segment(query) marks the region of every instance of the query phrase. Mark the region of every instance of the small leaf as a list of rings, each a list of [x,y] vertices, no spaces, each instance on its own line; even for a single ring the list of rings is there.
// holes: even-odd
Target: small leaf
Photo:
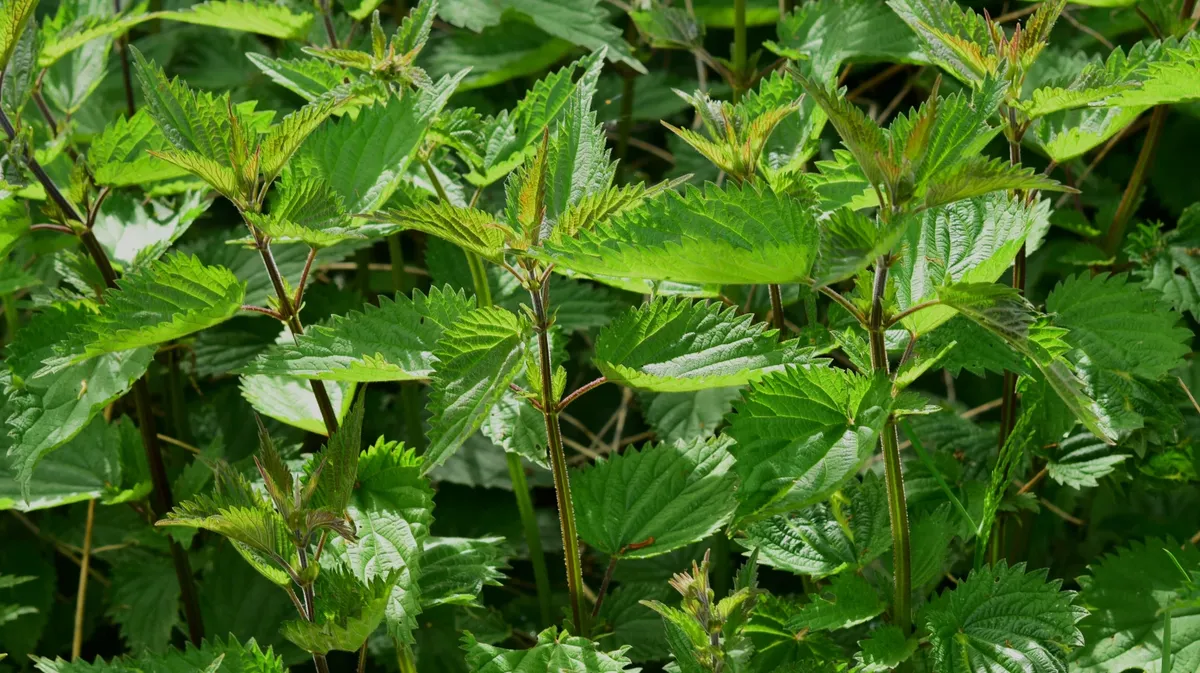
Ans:
[[[479,642],[470,632],[464,632],[462,646],[466,653],[467,664],[473,673],[547,673],[551,671],[566,670],[576,673],[619,673],[636,670],[629,668],[630,662],[624,655],[625,647],[608,653],[601,650],[589,639],[558,632],[553,626],[538,634],[536,644],[529,649],[509,650]]]

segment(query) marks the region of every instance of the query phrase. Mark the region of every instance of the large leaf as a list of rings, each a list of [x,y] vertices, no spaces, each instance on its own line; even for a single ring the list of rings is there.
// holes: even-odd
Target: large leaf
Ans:
[[[419,145],[434,117],[438,114],[457,82],[457,78],[445,77],[429,89],[411,93],[398,100],[393,99],[361,110],[356,118],[346,115],[334,122],[323,124],[305,140],[286,169],[300,176],[318,177],[341,198],[348,213],[354,215],[376,210],[390,198],[399,184],[413,153]]]
[[[550,35],[592,50],[603,49],[610,60],[619,61],[639,72],[645,72],[645,68],[631,53],[631,49],[622,38],[622,31],[608,22],[606,13],[598,0],[500,0],[499,4],[505,10],[521,14],[539,28]]]
[[[226,268],[205,266],[194,256],[175,254],[120,278],[117,288],[105,293],[105,303],[80,326],[68,342],[74,348],[52,367],[77,363],[99,355],[156,345],[182,337],[218,324],[233,317],[241,307],[245,286]]]
[[[202,671],[206,673],[287,673],[282,658],[275,655],[269,647],[265,652],[251,639],[243,645],[231,636],[225,639],[219,637],[205,642],[198,648],[188,643],[184,649],[169,649],[162,654],[146,653],[136,656],[114,658],[107,662],[98,658],[93,663],[81,658],[69,662],[61,658],[53,659],[34,657],[34,666],[43,673],[110,673],[133,670],[158,673],[182,673],[186,671]]]
[[[1188,670],[1200,664],[1200,616],[1194,611],[1194,589],[1180,572],[1180,567],[1193,577],[1200,568],[1200,555],[1194,545],[1180,546],[1177,541],[1151,538],[1121,548],[1089,566],[1089,574],[1078,578],[1081,589],[1081,601],[1092,612],[1080,624],[1084,644],[1072,661],[1072,670],[1090,673],[1118,673],[1129,669],[1162,670],[1164,659],[1164,613],[1170,613],[1172,671]]]
[[[887,606],[878,593],[861,575],[848,573],[839,576],[819,593],[810,595],[810,599],[792,618],[789,625],[793,631],[800,632],[805,629],[813,631],[845,629],[867,621],[879,615]]]
[[[703,191],[690,187],[683,196],[669,191],[664,197],[645,202],[641,207],[623,212],[575,238],[547,242],[542,253],[548,260],[572,270],[601,278],[611,276],[683,282],[737,284],[798,282],[806,279],[816,258],[819,238],[815,212],[800,200],[750,186],[718,188],[710,185]]]
[[[433,422],[429,435],[430,444],[427,450],[426,472],[444,462],[483,424],[491,410],[519,372],[524,350],[526,329],[517,316],[498,308],[483,308],[466,314],[445,331],[434,353],[436,359],[429,407]]]
[[[818,0],[797,6],[796,10],[782,18],[777,27],[779,46],[799,51],[808,56],[814,76],[822,82],[831,82],[839,69],[846,62],[878,62],[925,63],[927,59],[922,52],[911,30],[883,3],[872,0]]]
[[[1144,287],[1158,292],[1178,312],[1188,311],[1194,317],[1200,317],[1200,257],[1197,253],[1200,230],[1200,205],[1193,204],[1183,212],[1175,229],[1164,233],[1161,222],[1155,225],[1142,225],[1129,236],[1128,254],[1135,265],[1134,275],[1143,281]]]
[[[239,386],[242,395],[258,413],[275,419],[283,423],[320,435],[327,435],[327,429],[309,381],[298,378],[282,376],[250,375],[240,377]],[[344,381],[334,381],[323,384],[339,421],[350,408],[356,383]]]
[[[424,542],[420,563],[420,592],[422,610],[444,604],[465,605],[481,605],[481,593],[484,586],[500,586],[503,574],[500,570],[505,564],[503,538],[465,538],[431,537]]]
[[[628,451],[572,475],[580,537],[591,546],[608,555],[626,558],[642,558],[662,554],[706,538],[728,521],[737,505],[734,496],[736,479],[733,473],[733,459],[728,450],[730,440],[723,438],[668,444],[648,445],[639,451]]]
[[[1046,299],[1046,311],[1054,315],[1054,323],[1069,330],[1064,339],[1073,346],[1085,352],[1092,364],[1126,375],[1138,376],[1153,380],[1158,379],[1182,364],[1182,359],[1190,350],[1191,332],[1178,324],[1177,315],[1166,310],[1159,297],[1129,280],[1126,274],[1098,275],[1083,274],[1069,277],[1057,286]]]
[[[106,199],[93,225],[93,232],[112,260],[125,266],[127,272],[157,259],[205,213],[211,203],[200,191],[188,191],[172,201],[158,200],[147,201],[133,198],[125,194],[115,194]]]
[[[7,68],[10,59],[25,29],[27,22],[32,15],[37,4],[36,0],[10,0],[0,5],[0,70]]]
[[[97,184],[118,187],[136,185],[177,178],[187,175],[186,171],[150,154],[149,151],[162,152],[169,150],[172,146],[146,108],[142,108],[131,118],[122,117],[109,125],[91,143],[87,157]]]
[[[735,308],[713,303],[696,303],[680,298],[663,298],[633,309],[601,331],[596,340],[595,365],[610,380],[636,388],[662,392],[681,392],[742,385],[789,364],[798,364],[806,360],[795,340],[780,345],[777,332],[760,323],[754,323],[751,315],[738,315]]]
[[[397,294],[394,301],[381,296],[379,305],[366,305],[362,312],[352,312],[309,327],[291,343],[286,341],[273,345],[242,370],[246,374],[261,374],[322,380],[362,382],[416,380],[429,378],[434,368],[433,352],[442,333],[473,308],[474,301],[461,292],[433,288],[428,296],[416,290],[412,298]]]
[[[1046,570],[1026,572],[1024,563],[1010,567],[1002,560],[998,565],[973,571],[966,580],[932,600],[921,613],[921,620],[929,631],[933,659],[938,670],[948,673],[976,673],[999,670],[1022,670],[1031,673],[1066,673],[1066,651],[1083,644],[1083,637],[1076,625],[1089,611],[1074,604],[1075,592],[1060,590],[1061,580],[1046,581]]]
[[[422,460],[409,450],[381,439],[359,458],[356,488],[353,492],[348,512],[357,529],[358,541],[351,544],[339,538],[330,542],[331,559],[343,564],[362,582],[392,577],[395,581],[387,601],[385,619],[390,634],[410,642],[421,607],[421,593],[418,583],[421,573],[422,549],[432,521],[432,489],[422,476]]]
[[[9,441],[8,459],[26,498],[30,496],[30,482],[35,466],[47,454],[72,439],[102,410],[130,389],[134,382],[145,373],[154,356],[154,348],[142,348],[107,354],[40,376],[33,376],[43,358],[52,355],[55,342],[46,340],[46,335],[66,335],[77,328],[87,308],[52,308],[38,316],[21,330],[22,337],[9,350],[9,360],[14,372],[14,385],[4,409]]]
[[[158,16],[169,20],[259,34],[286,40],[302,40],[307,36],[315,15],[307,12],[295,13],[286,6],[268,2],[249,0],[208,0],[181,10],[159,12]]]
[[[890,409],[889,382],[818,364],[797,367],[793,366],[753,384],[737,405],[728,432],[737,442],[732,451],[737,459],[737,470],[740,480],[738,518],[761,517],[822,501],[842,485],[873,452]]]
[[[538,634],[536,644],[529,649],[509,650],[479,642],[469,631],[463,635],[463,648],[466,652],[467,663],[473,673],[546,673],[569,670],[573,673],[620,673],[629,669],[630,660],[624,656],[625,647],[612,652],[601,651],[593,641],[564,632],[559,633],[553,626]]]
[[[901,250],[901,257],[890,271],[896,290],[896,301],[901,310],[936,297],[936,288],[955,282],[991,282],[999,279],[1009,267],[1031,231],[1049,216],[1049,203],[1044,201],[1034,206],[1026,206],[1014,197],[1001,193],[957,202],[911,215]],[[919,334],[926,334],[953,316],[953,310],[933,305],[904,319],[903,326]]]

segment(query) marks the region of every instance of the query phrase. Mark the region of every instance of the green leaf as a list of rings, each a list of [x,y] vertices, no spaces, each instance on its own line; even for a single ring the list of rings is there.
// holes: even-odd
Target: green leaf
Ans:
[[[1167,310],[1157,297],[1129,280],[1127,274],[1105,275],[1082,274],[1069,277],[1055,287],[1046,300],[1046,311],[1054,315],[1055,324],[1069,329],[1064,339],[1071,345],[1084,351],[1094,365],[1125,375],[1157,380],[1183,363],[1182,359],[1190,350],[1191,332],[1179,324],[1177,315]]]
[[[246,498],[244,502],[239,501],[239,496],[221,493],[212,496],[202,495],[179,504],[155,525],[162,526],[179,526],[206,530],[228,538],[247,562],[268,579],[281,586],[289,586],[291,579],[282,566],[298,567],[299,559],[288,523],[257,494]]]
[[[1061,329],[1035,324],[1039,317],[1031,304],[1011,288],[991,283],[952,284],[938,289],[938,297],[942,303],[1005,340],[1013,348],[1034,362],[1048,384],[1076,417],[1094,434],[1108,441],[1114,441],[1115,431],[1111,418],[1084,390],[1083,384],[1067,362],[1061,359]],[[1054,348],[1048,349],[1040,341],[1045,341]]]
[[[891,0],[887,3],[918,35],[925,47],[925,51],[933,62],[965,82],[977,81],[996,69],[998,65],[998,57],[994,52],[988,26],[983,17],[968,9],[964,10],[954,0]]]
[[[837,574],[856,565],[858,556],[854,543],[834,516],[828,504],[820,503],[793,514],[780,515],[752,523],[744,528],[745,540],[738,540],[738,544],[749,550],[758,550],[758,563],[800,575],[805,575],[818,579]]]
[[[731,442],[723,438],[672,444],[647,445],[640,451],[628,451],[573,474],[572,481],[580,538],[606,555],[627,558],[644,558],[666,553],[706,538],[727,522],[735,509],[733,459],[728,450]]]
[[[293,178],[318,177],[342,199],[348,213],[355,215],[370,212],[382,206],[396,190],[416,149],[420,144],[432,120],[440,111],[457,80],[448,76],[429,89],[361,109],[356,119],[347,114],[335,121],[321,125],[303,143],[286,169],[297,174]]]
[[[305,651],[322,654],[335,650],[356,652],[383,620],[390,592],[395,581],[394,577],[361,583],[352,576],[335,570],[327,569],[319,574],[315,586],[316,595],[315,620],[295,620],[284,622],[281,631],[284,636]]]
[[[341,197],[320,179],[309,177],[293,178],[291,173],[282,181],[275,195],[269,214],[246,213],[245,217],[263,234],[270,237],[271,242],[281,244],[300,242],[311,248],[325,248],[350,239],[360,239],[364,237],[355,227],[350,226],[351,219],[345,208]],[[247,237],[245,241],[249,245],[253,245],[253,238]]]
[[[55,343],[45,343],[44,335],[65,335],[75,328],[87,309],[68,309],[52,308],[39,315],[18,333],[26,338],[18,338],[8,352],[9,362],[13,369],[15,386],[4,409],[9,440],[10,469],[15,469],[25,497],[29,497],[34,467],[42,458],[77,435],[95,415],[130,389],[134,382],[145,373],[154,356],[154,348],[143,348],[103,355],[43,376],[32,377],[33,369],[41,363],[37,353],[48,356]],[[23,345],[27,339],[37,339],[36,351],[30,355],[28,346]],[[18,383],[17,377],[29,377]]]
[[[464,31],[455,31],[434,42],[428,49],[428,69],[432,75],[446,74],[470,68],[470,74],[464,79],[460,91],[473,90],[491,86],[525,76],[533,76],[546,71],[573,51],[573,45],[566,41],[553,37],[513,16],[498,25],[486,27],[481,34]],[[447,13],[447,9],[441,9],[443,16]]]
[[[172,202],[164,200],[146,201],[132,198],[125,194],[113,194],[106,199],[94,222],[93,232],[112,260],[125,266],[127,270],[142,267],[158,258],[206,212],[211,203],[200,191],[188,191]]]
[[[871,0],[818,0],[797,6],[793,12],[781,18],[777,27],[779,45],[796,50],[808,56],[813,75],[818,81],[831,83],[842,65],[847,62],[887,62],[925,64],[927,60],[911,30],[885,4]]]
[[[159,12],[158,16],[165,19],[187,23],[253,33],[286,40],[303,40],[308,35],[315,14],[306,12],[296,13],[285,6],[263,1],[248,0],[208,0],[182,10]]]
[[[371,219],[394,225],[400,230],[416,230],[445,240],[464,250],[472,252],[490,261],[497,263],[503,261],[508,242],[516,238],[516,233],[494,216],[484,211],[472,208],[456,206],[444,201],[424,203],[401,210],[391,210],[374,214]]]
[[[661,392],[684,392],[710,388],[737,386],[762,378],[765,374],[806,360],[795,341],[780,345],[778,333],[762,323],[754,323],[752,315],[738,315],[737,309],[714,303],[694,303],[686,299],[667,297],[634,308],[601,331],[597,337],[594,364],[609,380],[636,388]]]
[[[393,300],[382,296],[378,306],[367,304],[361,312],[355,311],[309,327],[293,341],[284,341],[271,346],[241,371],[245,374],[259,374],[321,380],[362,382],[419,380],[431,377],[435,364],[433,352],[444,331],[473,309],[474,301],[461,291],[454,292],[447,288],[440,290],[433,288],[428,296],[416,290],[411,298],[400,294]]]
[[[127,418],[123,417],[107,424],[101,419],[93,419],[79,434],[39,462],[34,469],[25,494],[17,479],[16,466],[9,458],[0,455],[0,509],[15,509],[21,511],[30,511],[54,507],[91,499],[104,499],[117,493],[124,483],[137,478],[136,465],[123,466],[123,459],[131,453],[135,455],[143,450],[136,430]]]
[[[1087,673],[1115,673],[1133,668],[1161,671],[1164,661],[1164,613],[1170,613],[1172,670],[1183,671],[1200,664],[1200,648],[1196,647],[1198,636],[1196,624],[1200,618],[1193,613],[1194,589],[1180,572],[1180,567],[1192,577],[1200,568],[1200,555],[1194,545],[1181,545],[1175,540],[1152,538],[1132,543],[1090,565],[1088,574],[1079,578],[1081,601],[1091,612],[1080,624],[1083,644],[1072,661],[1072,669]]]
[[[123,12],[116,14],[105,14],[97,12],[83,3],[65,2],[60,4],[54,15],[44,20],[39,37],[42,45],[38,55],[38,66],[47,69],[90,42],[109,36],[116,37],[122,35],[138,24],[157,17],[156,13],[148,13],[146,3],[128,5]]]
[[[597,0],[500,0],[504,10],[519,13],[544,32],[590,50],[599,50],[612,61],[621,62],[639,73],[645,73],[645,68],[640,61],[633,57],[630,47],[622,38],[621,30],[609,23],[607,13]]]
[[[81,351],[67,353],[62,364],[73,364],[104,354],[157,345],[203,330],[232,318],[241,307],[245,286],[226,268],[205,266],[194,256],[174,254],[120,278],[118,288],[105,292],[105,301],[70,340],[69,345],[82,345]]]
[[[486,186],[500,179],[522,163],[532,153],[547,129],[554,129],[565,116],[568,103],[577,90],[589,101],[595,90],[600,71],[603,64],[598,53],[593,53],[549,75],[535,84],[511,112],[506,111],[483,122],[480,128],[471,133],[469,142],[457,141],[453,145],[463,159],[472,169],[466,180],[477,186]],[[577,70],[582,71],[578,80],[573,79]]]
[[[962,201],[927,210],[910,217],[901,249],[901,256],[890,272],[895,286],[897,306],[902,310],[936,297],[937,288],[956,282],[990,282],[998,280],[1010,266],[1031,230],[1048,217],[1050,204],[1046,201],[1028,207],[1014,197],[1001,193]],[[902,325],[918,334],[927,334],[953,316],[953,311],[945,307],[931,306],[905,318]]]
[[[323,418],[309,382],[303,379],[283,376],[249,375],[240,377],[239,386],[242,395],[257,412],[286,424],[320,435],[326,435],[327,431]],[[354,382],[335,381],[326,383],[325,387],[335,412],[340,420],[349,408],[355,388]]]
[[[168,650],[172,633],[179,620],[179,608],[180,590],[173,566],[165,558],[147,555],[140,555],[115,565],[112,580],[109,614],[120,627],[122,637],[132,649],[161,653]]]
[[[433,537],[425,541],[421,556],[420,582],[421,610],[445,604],[464,605],[482,605],[480,594],[484,586],[500,586],[503,573],[499,570],[504,567],[503,538],[463,538]]]
[[[837,577],[819,593],[810,594],[809,600],[789,622],[789,629],[799,632],[804,629],[815,631],[844,629],[863,623],[881,614],[887,606],[876,590],[862,576],[855,574],[844,574]]]
[[[691,50],[702,46],[704,32],[703,27],[685,9],[678,7],[670,7],[655,3],[647,9],[631,12],[630,17],[651,47],[658,49],[674,49]]]
[[[274,82],[308,101],[314,101],[330,91],[344,84],[346,79],[351,77],[351,72],[347,69],[325,60],[316,58],[296,59],[274,59],[258,53],[249,52],[245,57]]]
[[[1114,452],[1113,447],[1097,439],[1089,433],[1080,433],[1061,441],[1054,457],[1047,462],[1048,476],[1056,482],[1078,489],[1098,487],[1098,480],[1111,473],[1130,456]]]
[[[429,436],[427,471],[444,462],[483,424],[492,408],[519,372],[522,363],[527,329],[516,315],[499,308],[483,308],[467,313],[445,331],[434,353],[437,362],[434,367],[429,408],[433,421]]]
[[[863,673],[884,673],[895,669],[911,657],[916,651],[919,642],[914,638],[906,638],[898,626],[888,625],[872,631],[868,639],[859,641],[860,652],[856,653],[855,658]]]
[[[421,458],[393,442],[385,442],[381,439],[359,458],[357,485],[353,493],[348,512],[357,529],[358,542],[351,544],[340,538],[329,541],[330,559],[344,565],[362,582],[377,581],[391,576],[394,580],[386,601],[385,618],[389,634],[410,643],[421,608],[421,592],[417,582],[421,576],[422,548],[432,521],[432,490],[424,478]]]
[[[581,232],[579,238],[547,241],[540,255],[562,267],[597,277],[613,276],[684,282],[738,284],[798,282],[806,279],[817,255],[818,235],[815,211],[799,200],[750,186],[718,188],[710,185],[703,191],[690,187],[683,196],[672,192],[600,223],[593,232]]]
[[[287,673],[282,658],[275,655],[269,647],[265,652],[251,639],[243,645],[231,636],[226,639],[217,638],[206,641],[198,648],[189,643],[184,649],[169,649],[161,654],[145,653],[137,656],[119,657],[106,662],[98,658],[92,663],[81,658],[70,662],[61,658],[51,659],[40,657],[33,657],[35,667],[43,673],[109,673],[133,670],[158,673],[180,673],[202,671],[206,673]]]
[[[740,397],[740,388],[726,388],[714,388],[682,393],[659,393],[642,397],[642,410],[647,423],[655,430],[657,438],[667,443],[712,437],[725,417],[732,409],[733,402]]]
[[[1074,604],[1075,592],[1060,590],[1061,580],[1046,581],[1046,570],[1026,572],[1024,563],[1010,567],[1002,560],[998,565],[973,571],[966,580],[932,600],[921,613],[921,620],[929,632],[933,660],[937,670],[949,673],[991,671],[997,667],[1007,670],[1025,670],[1034,673],[1063,673],[1067,672],[1066,651],[1084,644],[1084,639],[1076,625],[1089,611]]]
[[[839,208],[821,222],[821,250],[813,273],[816,284],[827,285],[853,277],[865,269],[881,255],[891,252],[906,231],[905,223],[901,220],[889,225],[870,219],[848,208]]]
[[[1176,229],[1163,233],[1161,222],[1154,225],[1141,224],[1129,237],[1127,251],[1134,265],[1134,275],[1142,281],[1143,287],[1161,293],[1162,297],[1177,311],[1191,313],[1194,318],[1200,316],[1200,255],[1196,254],[1197,233],[1200,233],[1200,206],[1194,205],[1184,210]]]
[[[14,51],[25,30],[26,24],[32,15],[37,4],[36,0],[9,0],[0,5],[0,70],[7,68]]]
[[[358,479],[358,466],[362,440],[362,426],[364,414],[365,396],[360,393],[356,401],[352,403],[350,412],[342,419],[338,428],[330,437],[321,453],[320,472],[315,478],[310,474],[309,479],[316,479],[316,489],[313,496],[313,504],[340,517],[347,507]],[[285,483],[291,482],[289,478],[281,481]]]
[[[479,642],[471,632],[464,633],[462,646],[466,653],[466,661],[472,673],[547,673],[565,670],[575,673],[618,673],[635,670],[629,668],[630,660],[624,656],[625,647],[608,653],[599,649],[593,641],[564,632],[559,632],[553,626],[538,634],[536,644],[529,649],[509,650]]]
[[[1121,107],[1143,107],[1193,101],[1200,98],[1200,40],[1188,39],[1177,46],[1172,43],[1165,43],[1163,55],[1149,62],[1140,87],[1126,89],[1106,101],[1106,105]]]
[[[737,459],[737,470],[740,480],[738,518],[760,517],[809,505],[825,499],[848,479],[872,453],[890,408],[890,382],[816,364],[801,367],[791,366],[752,385],[737,406],[728,432],[738,443],[731,449]]]

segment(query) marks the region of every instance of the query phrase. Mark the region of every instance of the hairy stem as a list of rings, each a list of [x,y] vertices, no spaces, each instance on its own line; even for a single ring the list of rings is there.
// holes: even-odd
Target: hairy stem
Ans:
[[[146,373],[134,385],[133,390],[138,422],[152,482],[154,512],[160,519],[173,507],[169,481],[163,464],[162,455],[154,425]],[[204,633],[193,576],[186,553],[174,539],[167,536],[184,605],[190,640],[199,647]],[[32,154],[26,154],[25,161],[48,195],[66,217],[81,223],[89,222],[61,192]],[[103,277],[106,289],[117,288],[117,276],[106,253],[88,227],[78,236]],[[0,124],[11,141],[17,134],[6,113],[0,108]]]
[[[890,524],[893,543],[893,561],[895,584],[892,617],[893,622],[907,635],[911,630],[911,563],[910,534],[903,475],[896,429],[893,421],[889,418],[881,434],[881,441],[885,464],[885,476]],[[875,371],[888,375],[889,369],[885,341],[885,329],[883,317],[883,299],[886,288],[888,271],[887,260],[882,256],[876,260],[875,278],[872,297],[872,307],[868,325],[872,366]]]
[[[542,626],[552,623],[551,591],[549,574],[525,471],[518,454],[506,451],[506,460],[516,499],[524,534],[530,551],[530,557],[533,567]]]
[[[998,444],[1002,449],[1015,426],[1017,411],[1017,399],[1016,395],[1017,375],[1013,372],[1005,371],[1003,377],[1001,423],[998,439]],[[1012,276],[1012,286],[1023,296],[1025,292],[1026,262],[1026,248],[1022,244],[1014,261]],[[1010,115],[1009,144],[1010,164],[1015,166],[1021,162],[1021,151],[1020,140],[1015,129],[1011,128],[1014,124]],[[1013,196],[1021,198],[1021,191],[1016,191]]]
[[[1154,108],[1151,114],[1150,123],[1134,168],[1105,237],[1104,250],[1112,256],[1117,253],[1124,238],[1126,226],[1134,211],[1138,196],[1152,162],[1161,134],[1169,106],[1162,105]]]
[[[732,55],[734,82],[730,82],[733,88],[733,99],[735,103],[740,100],[745,84],[748,79],[746,71],[747,62],[746,9],[746,0],[734,0],[734,42],[732,48]]]
[[[574,509],[557,408],[557,401],[553,396],[553,373],[548,332],[550,325],[547,309],[549,276],[542,281],[542,285],[530,290],[538,343],[542,412],[544,416],[564,547],[568,588],[575,630],[578,635],[587,636],[582,608],[583,592],[582,572]]]
[[[88,506],[83,545],[81,552],[81,560],[75,611],[71,656],[72,661],[79,659],[82,649],[84,616],[85,612],[87,588],[95,514],[95,499],[88,500]]]
[[[594,621],[599,615],[604,599],[613,576],[618,562],[620,559],[620,553],[611,556],[608,566],[596,595],[596,600],[591,615]]]

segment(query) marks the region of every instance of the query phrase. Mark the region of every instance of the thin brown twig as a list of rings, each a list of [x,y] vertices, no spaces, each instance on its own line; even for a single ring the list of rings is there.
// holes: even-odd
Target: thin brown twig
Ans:
[[[1115,49],[1114,45],[1106,38],[1101,34],[1093,29],[1081,23],[1068,11],[1064,10],[1060,15],[1064,18],[1075,28],[1095,39],[1111,51]]]
[[[1042,467],[1040,471],[1034,475],[1035,476],[1019,488],[1016,495],[1022,495],[1029,492],[1033,488],[1048,474],[1048,465]]]
[[[156,433],[157,438],[162,441],[186,450],[194,454],[198,455],[202,453],[201,449],[175,438],[160,433]]]
[[[1188,387],[1181,377],[1177,376],[1177,380],[1187,395],[1193,406],[1197,411],[1200,414],[1200,403],[1197,403],[1197,401]]]

